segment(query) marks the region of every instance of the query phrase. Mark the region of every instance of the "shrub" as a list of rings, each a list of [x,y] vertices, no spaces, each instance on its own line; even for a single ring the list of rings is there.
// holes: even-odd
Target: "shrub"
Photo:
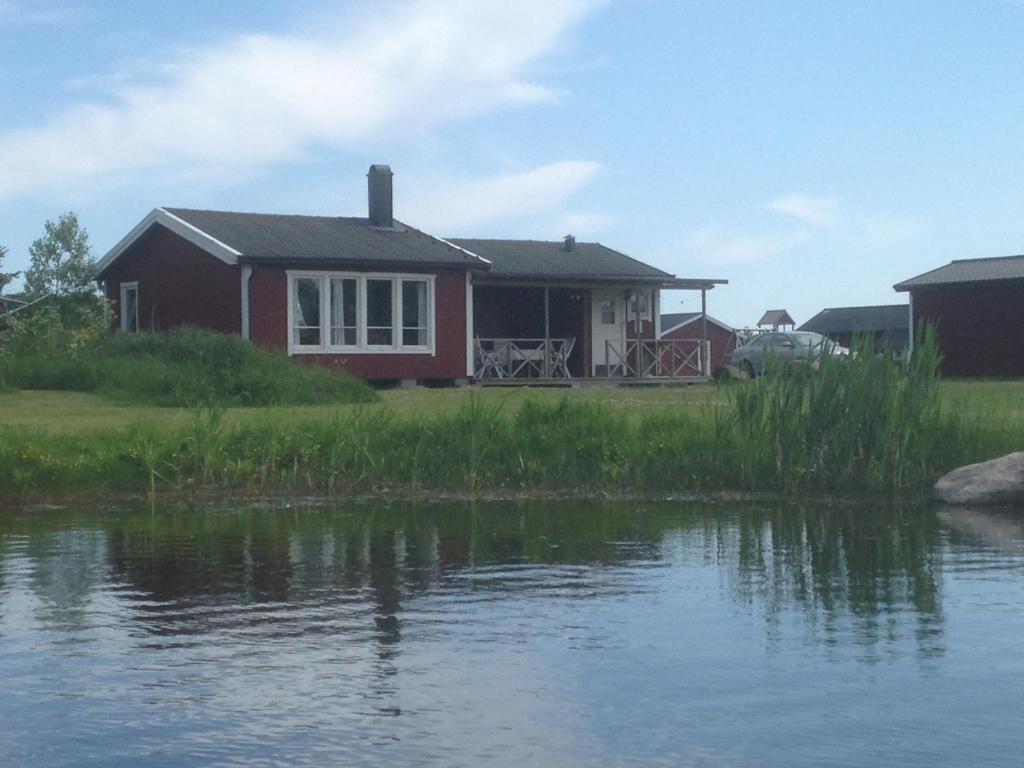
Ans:
[[[7,385],[24,389],[54,389],[102,393],[124,401],[170,406],[257,406],[283,404],[312,404],[328,402],[372,402],[377,396],[365,383],[347,375],[293,363],[284,355],[264,350],[238,337],[200,329],[184,328],[163,333],[107,334],[80,347],[9,354],[0,364]]]

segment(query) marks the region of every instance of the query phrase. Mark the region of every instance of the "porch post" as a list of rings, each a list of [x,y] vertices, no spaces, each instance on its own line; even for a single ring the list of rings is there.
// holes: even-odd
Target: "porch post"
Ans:
[[[544,338],[544,378],[550,378],[550,333],[549,292],[549,286],[545,285],[544,288]]]
[[[706,297],[706,289],[701,288],[701,321],[702,347],[701,354],[703,373],[705,376],[709,375],[710,365],[707,332]]]

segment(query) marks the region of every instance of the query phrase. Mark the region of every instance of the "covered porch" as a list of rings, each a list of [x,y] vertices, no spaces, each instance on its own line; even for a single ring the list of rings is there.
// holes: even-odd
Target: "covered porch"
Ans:
[[[717,281],[671,279],[643,284],[622,281],[576,284],[552,281],[520,282],[492,281],[475,282],[472,288],[472,379],[484,384],[560,384],[605,381],[631,383],[669,381],[704,381],[710,376],[710,343],[705,322],[695,322],[693,339],[659,339],[660,297],[662,289],[699,291],[703,316],[706,311],[706,294]]]

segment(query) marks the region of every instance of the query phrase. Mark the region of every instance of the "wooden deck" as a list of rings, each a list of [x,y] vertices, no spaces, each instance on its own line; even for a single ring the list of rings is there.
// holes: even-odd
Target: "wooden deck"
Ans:
[[[625,387],[658,388],[682,387],[708,383],[711,378],[704,376],[670,378],[656,377],[639,378],[633,377],[608,377],[560,378],[531,378],[475,379],[471,381],[471,386],[486,388],[502,387],[507,388],[535,387],[554,388],[602,388]]]

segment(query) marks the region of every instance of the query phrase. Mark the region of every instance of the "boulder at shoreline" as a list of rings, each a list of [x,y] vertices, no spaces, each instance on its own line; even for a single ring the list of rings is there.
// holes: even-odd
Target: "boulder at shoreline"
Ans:
[[[999,458],[958,468],[940,478],[934,488],[935,498],[947,504],[961,506],[1006,506],[1015,505],[1024,506],[1024,452],[1015,452]]]

